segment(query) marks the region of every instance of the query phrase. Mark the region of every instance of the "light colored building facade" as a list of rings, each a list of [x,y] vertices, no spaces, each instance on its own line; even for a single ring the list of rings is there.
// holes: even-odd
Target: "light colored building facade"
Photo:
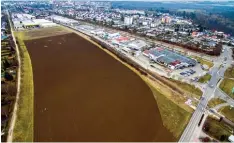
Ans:
[[[133,21],[133,17],[124,17],[124,24],[127,25],[132,25]]]

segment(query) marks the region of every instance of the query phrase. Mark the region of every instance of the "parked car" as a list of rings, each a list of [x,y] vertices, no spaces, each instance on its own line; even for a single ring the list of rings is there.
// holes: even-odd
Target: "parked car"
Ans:
[[[149,65],[154,68],[156,67],[153,65]]]
[[[181,72],[180,75],[185,75],[187,73]]]
[[[186,74],[189,76],[193,74],[189,71],[186,71]]]

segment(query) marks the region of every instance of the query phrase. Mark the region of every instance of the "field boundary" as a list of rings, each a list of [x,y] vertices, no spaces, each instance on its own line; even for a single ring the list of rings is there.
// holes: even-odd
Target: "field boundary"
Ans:
[[[18,105],[18,109],[17,114],[15,126],[13,132],[14,133],[13,137],[13,141],[22,142],[32,142],[33,140],[33,130],[34,124],[33,126],[34,118],[34,113],[33,115],[34,109],[34,95],[33,78],[33,74],[31,61],[30,56],[25,45],[23,41],[24,37],[24,33],[20,32],[13,32],[16,37],[16,41],[19,47],[19,52],[21,59],[21,80],[21,84],[20,88],[21,88]]]
[[[72,33],[71,32],[63,28],[62,26],[58,25],[59,26],[45,28],[37,29],[29,30],[19,31],[20,33],[22,32],[24,33],[24,37],[23,40],[33,40],[38,39],[51,37],[56,36],[68,34]],[[35,32],[39,33],[42,32],[42,34],[38,36],[38,35],[36,36],[31,33],[37,33]],[[54,29],[54,32],[52,33],[49,31],[52,29]],[[30,33],[29,35],[27,34]],[[59,31],[60,30],[62,31]]]
[[[16,42],[14,33],[13,32],[12,24],[9,17],[9,12],[7,12],[7,15],[10,26],[11,33],[15,46],[16,53],[18,62],[17,75],[17,82],[16,80],[17,88],[16,97],[14,105],[11,119],[9,125],[10,123],[7,137],[7,142],[12,142],[13,138],[13,135],[16,121],[18,108],[19,100],[20,91],[21,81],[21,58],[19,50],[19,48]]]

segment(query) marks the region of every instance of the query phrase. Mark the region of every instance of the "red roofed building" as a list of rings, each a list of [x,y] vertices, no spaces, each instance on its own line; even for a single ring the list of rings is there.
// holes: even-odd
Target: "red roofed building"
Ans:
[[[147,57],[149,57],[149,55],[150,51],[148,50],[147,50],[143,52],[143,55]]]
[[[119,42],[124,42],[129,40],[130,39],[126,37],[122,37],[121,35],[121,37],[114,39]]]

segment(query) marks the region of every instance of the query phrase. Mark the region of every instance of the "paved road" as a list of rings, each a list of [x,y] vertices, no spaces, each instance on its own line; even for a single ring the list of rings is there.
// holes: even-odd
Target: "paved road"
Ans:
[[[214,93],[216,97],[217,97],[226,101],[228,104],[233,106],[234,108],[234,99],[229,96],[219,88],[218,87],[215,91],[215,93]]]
[[[205,110],[204,110],[207,106],[209,100],[214,96],[214,92],[215,92],[217,88],[216,86],[226,70],[229,64],[232,60],[229,53],[230,49],[226,47],[225,48],[224,53],[222,53],[218,61],[220,62],[216,62],[215,66],[211,69],[212,76],[209,82],[206,87],[205,91],[197,107],[191,118],[180,139],[179,142],[187,142],[194,141],[194,139],[199,137],[199,133],[201,132],[201,128],[198,127],[198,124],[202,116],[205,112]],[[227,61],[225,65],[219,69],[219,67],[223,62],[224,64],[224,57],[227,57]],[[202,126],[202,125],[203,124],[199,125]],[[205,120],[204,118],[203,120]]]
[[[18,45],[16,43],[15,37],[14,37],[12,25],[10,21],[10,19],[9,12],[7,12],[8,16],[8,19],[10,24],[11,32],[13,39],[16,49],[16,53],[18,62],[18,66],[17,81],[17,90],[15,103],[12,116],[8,132],[7,142],[12,142],[13,140],[13,132],[17,116],[18,104],[20,91],[21,79],[21,59],[20,57]]]
[[[212,108],[213,109],[217,111],[222,107],[228,106],[230,104],[226,103],[221,103],[223,104],[220,104]]]

